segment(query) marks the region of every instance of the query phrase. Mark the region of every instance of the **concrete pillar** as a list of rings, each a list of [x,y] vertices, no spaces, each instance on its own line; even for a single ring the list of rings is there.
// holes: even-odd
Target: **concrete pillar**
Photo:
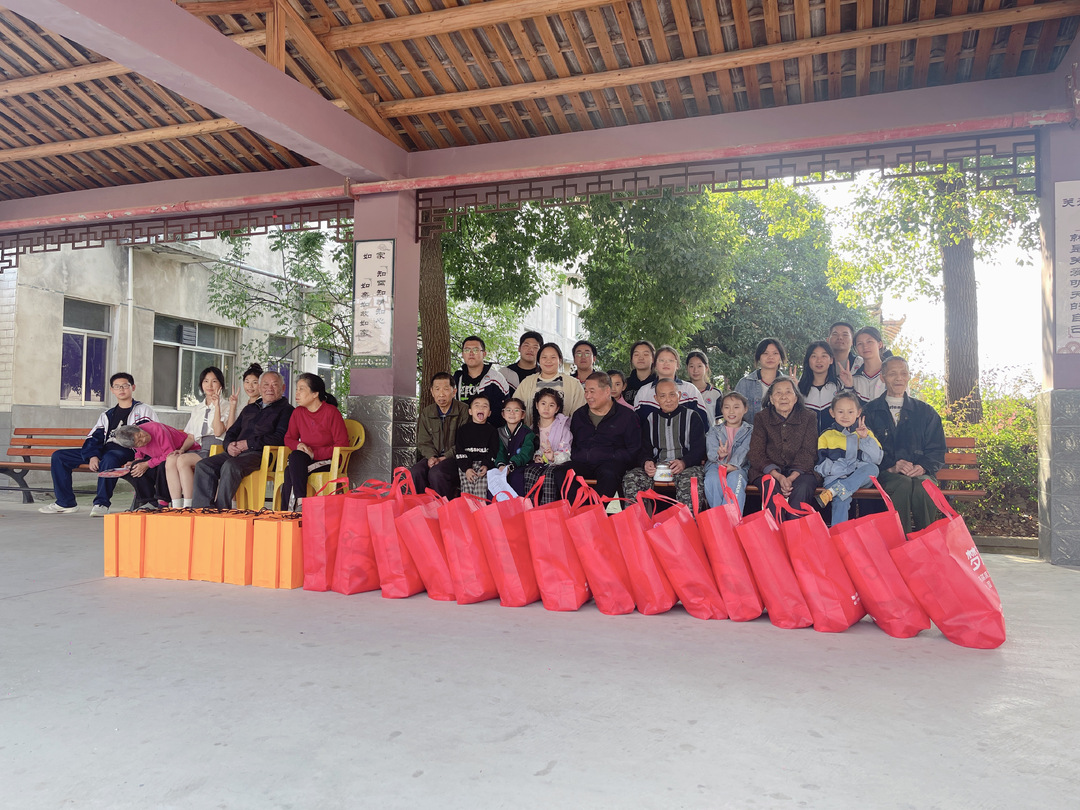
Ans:
[[[386,367],[354,368],[351,373],[348,415],[365,425],[366,438],[364,447],[354,455],[350,465],[350,477],[355,482],[373,478],[387,481],[394,467],[411,466],[415,459],[417,410],[416,381],[420,246],[416,239],[416,196],[410,192],[369,196],[357,201],[354,210],[354,238],[359,242],[371,240],[394,240],[391,349],[391,364]]]
[[[1068,343],[1073,341],[1059,335],[1060,321],[1069,320],[1061,281],[1069,274],[1070,257],[1056,252],[1057,183],[1080,181],[1080,131],[1069,127],[1049,127],[1040,134],[1039,183],[1043,263],[1043,390],[1037,400],[1039,474],[1039,556],[1055,564],[1080,565],[1080,353],[1074,353]]]

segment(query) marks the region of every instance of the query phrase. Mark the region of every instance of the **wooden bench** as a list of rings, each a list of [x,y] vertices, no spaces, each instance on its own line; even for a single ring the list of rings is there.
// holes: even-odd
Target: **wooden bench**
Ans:
[[[977,483],[980,479],[974,437],[946,437],[947,451],[945,455],[945,466],[937,473],[936,477],[944,494],[952,500],[965,501],[977,500],[986,496],[985,490],[956,488],[956,484],[968,484]],[[873,487],[856,490],[854,498],[880,498],[880,493]],[[674,495],[674,484],[668,482],[654,483],[654,487],[658,492]],[[746,488],[747,493],[759,493],[758,487],[751,485]],[[595,479],[585,481],[591,486],[595,486]],[[819,487],[817,491],[823,490]]]
[[[49,459],[56,450],[82,447],[87,435],[87,428],[15,428],[12,432],[12,439],[6,455],[20,459],[0,459],[0,472],[13,480],[18,486],[2,486],[0,490],[17,490],[22,492],[24,503],[34,503],[33,492],[53,493],[52,487],[31,487],[26,480],[27,473],[38,471],[51,471],[51,464]],[[72,471],[96,475],[87,465],[83,464]]]

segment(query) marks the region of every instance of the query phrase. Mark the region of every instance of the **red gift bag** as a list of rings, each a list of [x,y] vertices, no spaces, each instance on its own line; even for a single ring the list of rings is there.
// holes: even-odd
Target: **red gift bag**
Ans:
[[[735,496],[722,475],[721,482],[727,501],[724,505],[715,506],[697,515],[697,523],[711,568],[729,616],[733,621],[748,621],[759,617],[765,608],[753,578],[749,562],[735,534],[735,528],[742,518]]]
[[[934,623],[950,641],[961,646],[983,649],[991,649],[1000,646],[1006,638],[1002,605],[989,573],[962,517],[958,514],[933,482],[924,480],[923,486],[945,517],[909,536],[908,541],[891,549],[891,556],[916,598]]]
[[[571,509],[566,496],[574,477],[573,470],[567,472],[563,488],[563,498],[541,506],[530,506],[524,513],[526,529],[537,582],[544,608],[554,611],[575,611],[590,598],[590,593],[586,577],[565,522],[571,515]]]
[[[712,574],[693,512],[684,505],[650,490],[639,494],[639,503],[645,498],[668,501],[673,505],[653,519],[653,527],[646,532],[646,536],[680,600],[689,614],[700,619],[728,619],[727,610]],[[692,479],[692,502],[697,506],[697,481]]]
[[[305,499],[301,532],[303,547],[304,590],[327,591],[332,584],[345,496],[336,492],[339,487],[347,487],[348,478],[339,478],[329,482],[317,493],[317,497]],[[324,495],[322,491],[329,487],[332,491]]]
[[[485,501],[467,493],[441,505],[438,512],[447,560],[458,604],[470,604],[497,598],[499,594],[479,536],[472,518],[473,513],[485,505]]]
[[[775,479],[766,475],[763,485],[762,511],[744,517],[734,531],[748,559],[754,579],[771,622],[775,626],[785,629],[808,627],[813,624],[813,618],[801,591],[776,519],[764,505],[769,503],[775,486]]]
[[[510,498],[501,500],[497,497],[494,503],[482,507],[471,514],[483,546],[486,557],[496,584],[501,606],[520,607],[536,602],[541,598],[530,552],[524,514],[529,505],[525,498]]]
[[[887,507],[887,511],[868,515],[838,524],[830,529],[831,537],[868,613],[882,630],[894,638],[909,638],[930,627],[930,620],[906,584],[889,552],[890,548],[905,543],[905,537],[899,517],[889,496],[876,480],[872,479]]]
[[[860,598],[833,543],[827,526],[819,513],[811,507],[794,508],[779,494],[774,496],[773,503],[780,509],[801,517],[780,523],[781,532],[801,590],[812,615],[814,629],[821,632],[842,632],[867,615]]]
[[[381,593],[384,598],[405,598],[424,591],[424,584],[417,568],[400,536],[395,523],[397,517],[406,511],[430,499],[415,500],[420,496],[404,496],[397,495],[374,502],[367,507],[366,513],[377,564]]]
[[[639,613],[653,615],[669,611],[678,600],[674,590],[655,553],[650,546],[645,533],[652,526],[645,507],[639,502],[633,502],[609,518],[627,569],[629,586]]]
[[[388,485],[384,482],[368,482],[344,497],[331,587],[333,591],[347,595],[380,589],[378,566],[367,514],[368,508],[388,498]]]
[[[620,615],[634,612],[635,603],[630,587],[629,574],[610,520],[599,496],[579,477],[582,491],[586,493],[588,503],[577,510],[567,521],[567,527],[584,570],[590,590],[600,612],[609,615]]]
[[[439,509],[445,503],[445,499],[437,498],[415,507],[401,514],[396,520],[398,532],[419,572],[429,597],[441,601],[452,601],[456,599],[454,585],[447,562],[439,520]]]

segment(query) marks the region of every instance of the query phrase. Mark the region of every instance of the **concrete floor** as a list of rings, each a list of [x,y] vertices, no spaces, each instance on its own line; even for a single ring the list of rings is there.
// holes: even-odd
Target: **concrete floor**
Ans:
[[[890,639],[866,620],[841,636],[775,629],[764,619],[745,624],[698,621],[678,609],[661,616],[603,617],[591,603],[575,614],[498,607],[497,601],[464,607],[417,597],[405,600],[165,581],[101,578],[101,523],[86,516],[39,516],[30,505],[0,503],[0,795],[3,808],[267,808],[271,807],[512,808],[1076,808],[1080,799],[1080,677],[1080,572],[1024,558],[997,556],[986,559],[1005,603],[1010,639],[997,651],[962,650],[933,630],[907,641]]]

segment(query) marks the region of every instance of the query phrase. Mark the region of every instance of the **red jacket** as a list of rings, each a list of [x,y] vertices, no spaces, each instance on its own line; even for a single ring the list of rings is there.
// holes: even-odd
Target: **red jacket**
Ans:
[[[348,433],[340,412],[337,408],[323,402],[317,411],[311,412],[307,408],[297,407],[292,411],[284,441],[286,446],[295,451],[299,442],[306,444],[313,451],[313,461],[330,459],[336,446],[349,446]]]

